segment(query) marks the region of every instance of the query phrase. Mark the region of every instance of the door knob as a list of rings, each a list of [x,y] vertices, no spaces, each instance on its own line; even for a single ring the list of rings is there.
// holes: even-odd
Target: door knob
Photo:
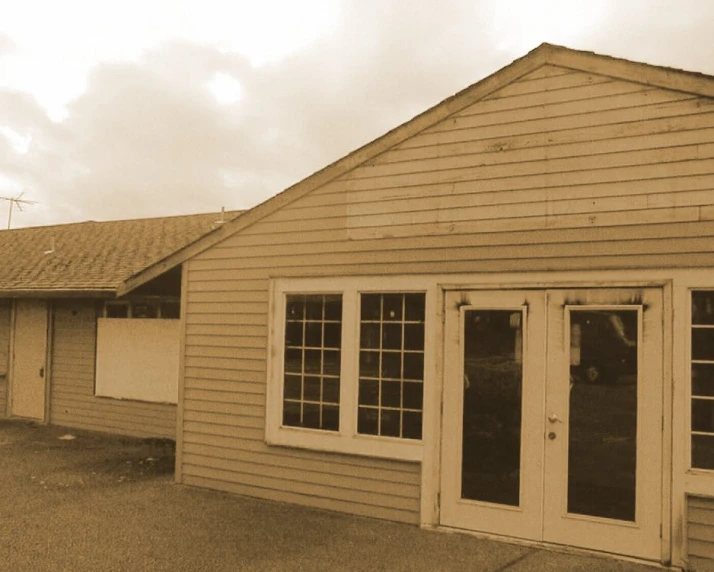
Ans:
[[[553,424],[556,423],[562,423],[562,422],[558,417],[557,415],[553,413],[548,417],[548,421]]]
[[[548,438],[551,440],[555,440],[556,438],[556,433],[554,432],[549,432],[548,434]]]

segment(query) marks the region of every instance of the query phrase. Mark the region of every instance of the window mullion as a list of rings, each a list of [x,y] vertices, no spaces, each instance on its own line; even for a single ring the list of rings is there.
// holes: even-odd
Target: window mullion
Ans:
[[[359,360],[359,304],[358,293],[356,289],[345,289],[343,293],[342,353],[341,358],[340,397],[340,435],[345,438],[350,438],[356,435],[356,424]]]

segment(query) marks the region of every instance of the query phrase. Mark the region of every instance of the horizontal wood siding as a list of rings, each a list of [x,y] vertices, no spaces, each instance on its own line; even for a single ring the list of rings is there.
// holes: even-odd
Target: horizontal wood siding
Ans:
[[[267,346],[267,280],[246,296],[253,302],[231,312],[230,319],[225,319],[230,304],[218,303],[216,308],[203,305],[187,315],[184,395],[182,473],[183,483],[269,499],[411,523],[418,523],[420,476],[417,465],[413,464],[266,446],[264,441]]]
[[[0,418],[7,416],[7,392],[8,390],[7,377],[9,365],[9,352],[11,320],[10,311],[10,300],[0,300]]]
[[[547,66],[478,102],[284,207],[188,261],[187,288],[183,474],[185,482],[245,494],[412,522],[418,520],[420,472],[419,465],[264,446],[270,277],[382,275],[694,266],[714,265],[714,103],[704,98]]]
[[[51,424],[137,437],[148,437],[175,438],[176,406],[172,405],[95,397],[94,390],[96,334],[96,315],[94,301],[62,301],[53,303],[54,315],[50,416]]]
[[[688,502],[688,543],[688,557],[689,569],[695,572],[714,572],[714,498],[707,498],[689,497]]]

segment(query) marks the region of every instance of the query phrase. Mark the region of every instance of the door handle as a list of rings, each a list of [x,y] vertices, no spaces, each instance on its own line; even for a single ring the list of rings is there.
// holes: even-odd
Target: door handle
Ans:
[[[557,423],[562,423],[562,422],[554,412],[553,414],[552,414],[548,417],[548,421],[552,424]]]
[[[39,374],[40,378],[44,378],[44,367],[40,367],[39,372]]]

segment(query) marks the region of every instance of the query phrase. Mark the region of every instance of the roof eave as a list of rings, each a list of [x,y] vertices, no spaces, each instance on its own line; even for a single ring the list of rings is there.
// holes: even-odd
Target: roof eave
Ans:
[[[116,288],[0,288],[0,298],[101,298],[111,298],[116,296]]]

